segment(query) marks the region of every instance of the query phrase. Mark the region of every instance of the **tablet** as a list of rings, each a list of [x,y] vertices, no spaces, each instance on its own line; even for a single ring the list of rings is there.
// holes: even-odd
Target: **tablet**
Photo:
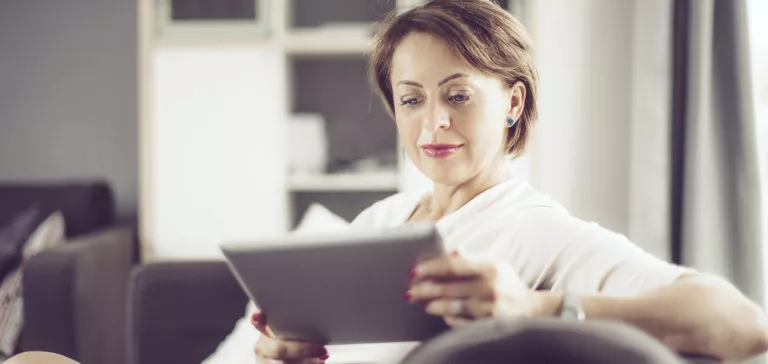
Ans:
[[[421,305],[405,302],[404,295],[410,284],[409,272],[417,260],[444,253],[442,241],[433,224],[407,224],[397,228],[303,236],[297,235],[271,240],[221,244],[221,248],[232,271],[247,294],[267,316],[268,323],[276,336],[283,339],[302,340],[323,344],[344,344],[419,341],[424,341],[447,329],[442,319],[425,313]]]

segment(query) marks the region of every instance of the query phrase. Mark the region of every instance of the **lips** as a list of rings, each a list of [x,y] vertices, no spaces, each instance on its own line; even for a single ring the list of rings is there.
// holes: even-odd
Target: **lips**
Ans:
[[[459,144],[425,144],[420,147],[426,156],[437,159],[441,159],[449,157],[456,153],[463,145]]]

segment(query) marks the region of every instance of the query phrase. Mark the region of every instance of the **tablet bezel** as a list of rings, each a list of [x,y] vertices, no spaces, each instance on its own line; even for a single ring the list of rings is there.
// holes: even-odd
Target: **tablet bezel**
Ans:
[[[418,260],[445,253],[441,238],[433,224],[415,223],[394,228],[313,235],[294,235],[276,239],[221,244],[221,248],[233,273],[246,293],[267,315],[269,324],[276,336],[284,339],[309,341],[324,344],[347,344],[414,341],[422,341],[432,337],[447,329],[442,319],[425,313],[421,305],[405,302],[404,294],[410,283],[409,271]]]

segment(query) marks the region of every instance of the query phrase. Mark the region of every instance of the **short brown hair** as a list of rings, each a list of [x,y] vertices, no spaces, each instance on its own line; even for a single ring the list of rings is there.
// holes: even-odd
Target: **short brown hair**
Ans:
[[[392,58],[396,48],[402,39],[412,32],[424,32],[438,37],[446,41],[456,54],[460,55],[471,65],[482,72],[502,79],[507,86],[511,87],[520,80],[526,87],[526,97],[522,115],[513,127],[507,129],[506,142],[506,153],[517,156],[523,152],[536,116],[536,102],[537,74],[533,62],[531,42],[521,23],[497,4],[489,0],[434,0],[398,15],[393,14],[388,17],[379,33],[370,58],[369,70],[372,82],[377,86],[380,94],[390,114],[394,117],[394,102],[390,76]]]

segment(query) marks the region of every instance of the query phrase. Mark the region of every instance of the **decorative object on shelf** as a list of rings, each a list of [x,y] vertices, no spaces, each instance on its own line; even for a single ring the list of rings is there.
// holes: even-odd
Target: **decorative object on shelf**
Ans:
[[[321,175],[325,173],[328,165],[328,140],[326,130],[325,121],[322,115],[305,113],[307,114],[295,114],[291,116],[288,122],[288,131],[286,144],[288,149],[287,156],[288,154],[289,172],[293,175]]]

